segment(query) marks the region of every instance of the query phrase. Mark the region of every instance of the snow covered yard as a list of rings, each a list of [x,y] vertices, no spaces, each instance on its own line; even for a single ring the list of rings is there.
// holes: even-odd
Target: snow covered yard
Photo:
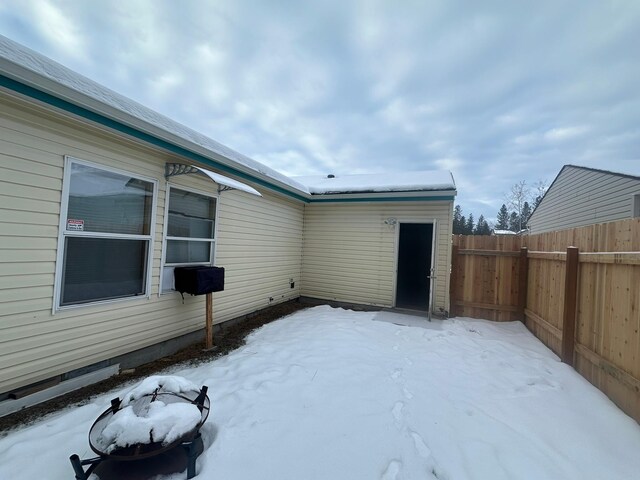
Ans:
[[[481,479],[584,479],[631,480],[640,476],[640,426],[616,408],[605,396],[563,363],[518,323],[501,324],[461,318],[427,323],[425,319],[390,313],[356,312],[322,306],[302,311],[263,327],[249,336],[246,345],[226,356],[195,368],[170,370],[198,385],[208,385],[212,411],[202,430],[206,449],[198,461],[198,479],[252,480],[267,479],[313,480],[429,479],[450,480]],[[123,389],[94,399],[91,404],[63,411],[0,439],[0,479],[73,479],[73,472],[67,457],[74,452],[85,458],[94,456],[87,444],[87,433],[93,421]],[[186,478],[182,474],[167,478]]]

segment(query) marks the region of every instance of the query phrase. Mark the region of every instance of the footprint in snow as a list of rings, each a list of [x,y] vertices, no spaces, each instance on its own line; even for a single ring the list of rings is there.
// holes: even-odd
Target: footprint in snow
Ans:
[[[394,404],[394,406],[392,410],[392,414],[394,418],[397,425],[400,425],[403,418],[403,414],[404,402],[399,401]]]
[[[424,459],[429,459],[431,456],[431,451],[428,447],[424,441],[423,437],[415,431],[409,431],[413,439],[415,448],[418,454]]]
[[[412,392],[405,387],[403,389],[403,393],[404,397],[408,400],[412,399],[414,395],[413,394]]]
[[[391,374],[391,378],[394,380],[398,380],[402,375],[402,369],[395,369],[393,373]]]
[[[391,460],[382,475],[380,480],[396,480],[397,477],[402,467],[402,463],[397,460]]]
[[[432,455],[431,451],[420,434],[414,431],[410,430],[410,433],[413,439],[415,449],[420,457],[427,461],[427,467],[430,474],[437,480],[448,480],[448,475],[440,469]]]

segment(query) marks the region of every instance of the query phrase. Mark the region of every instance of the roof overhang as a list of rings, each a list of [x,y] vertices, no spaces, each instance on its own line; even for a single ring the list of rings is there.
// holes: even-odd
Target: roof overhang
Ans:
[[[89,124],[104,128],[182,158],[217,183],[253,194],[260,194],[254,189],[238,180],[243,180],[305,203],[344,202],[450,201],[456,194],[456,190],[442,190],[426,191],[412,190],[389,192],[353,192],[312,194],[306,186],[165,117],[159,116],[147,121],[147,114],[152,111],[68,69],[37,53],[1,36],[0,42],[4,47],[18,52],[18,56],[0,57],[0,89],[12,95],[44,106]],[[99,95],[91,93],[93,87],[110,99],[102,101]],[[84,85],[84,91],[76,90],[74,81]],[[206,168],[232,175],[234,179],[211,171]],[[239,182],[231,187],[228,182]],[[64,75],[70,75],[70,79],[64,80]]]
[[[99,84],[18,43],[0,35],[0,89],[10,94],[44,106],[89,124],[105,128],[164,151],[186,158],[190,161],[256,184],[298,200],[307,201],[309,193],[304,185],[209,138]]]

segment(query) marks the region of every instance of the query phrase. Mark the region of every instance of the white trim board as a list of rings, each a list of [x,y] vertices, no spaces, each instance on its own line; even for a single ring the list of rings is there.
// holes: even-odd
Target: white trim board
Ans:
[[[60,383],[60,384],[18,399],[10,399],[0,402],[0,417],[4,416],[60,396],[83,387],[106,379],[119,373],[119,364],[116,364]]]

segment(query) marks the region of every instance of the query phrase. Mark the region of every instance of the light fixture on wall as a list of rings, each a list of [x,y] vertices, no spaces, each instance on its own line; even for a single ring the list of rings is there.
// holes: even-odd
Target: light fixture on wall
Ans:
[[[397,223],[397,219],[394,217],[390,217],[386,219],[385,218],[384,222],[386,225],[395,226]]]

